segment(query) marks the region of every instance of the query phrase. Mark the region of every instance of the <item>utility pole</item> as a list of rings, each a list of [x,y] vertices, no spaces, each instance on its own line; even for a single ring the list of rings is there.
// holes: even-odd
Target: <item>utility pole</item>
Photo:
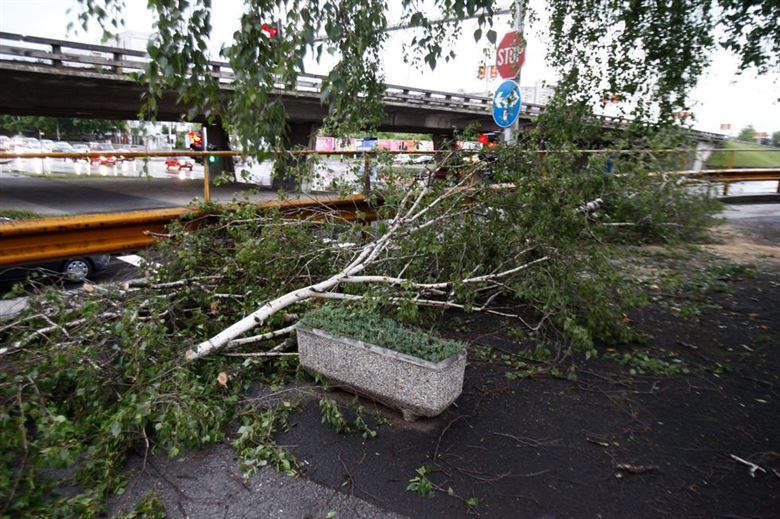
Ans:
[[[525,40],[523,33],[524,29],[524,22],[526,11],[526,0],[515,0],[514,5],[514,22],[513,27],[516,32]],[[519,116],[516,122],[510,127],[504,129],[504,139],[506,143],[515,143],[519,132]],[[514,79],[520,86],[521,76],[521,69],[519,69]]]

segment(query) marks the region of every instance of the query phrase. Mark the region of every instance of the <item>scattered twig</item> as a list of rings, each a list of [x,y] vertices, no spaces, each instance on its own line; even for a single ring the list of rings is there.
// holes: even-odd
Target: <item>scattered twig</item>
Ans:
[[[506,433],[494,432],[493,435],[505,437],[512,439],[518,443],[525,446],[536,448],[556,445],[561,440],[557,439],[549,440],[545,439],[539,440],[532,438],[524,437],[520,437],[510,434]]]
[[[698,346],[679,340],[675,341],[680,345],[688,348],[694,350],[698,350],[699,348]]]
[[[730,454],[730,457],[736,461],[745,465],[750,468],[750,476],[754,478],[756,477],[756,472],[760,472],[767,473],[766,469],[756,464],[739,457],[733,454]]]
[[[598,440],[588,437],[586,437],[586,440],[591,443],[602,447],[609,448],[610,444],[606,442]]]
[[[168,233],[159,233],[147,230],[146,229],[143,233],[144,235],[153,237],[158,238],[170,238],[174,237],[174,234]]]
[[[623,472],[630,474],[642,474],[657,471],[659,466],[653,465],[636,465],[625,463],[618,463],[615,467],[618,471]]]
[[[144,426],[142,429],[143,436],[145,444],[145,449],[143,463],[141,472],[145,474],[150,446],[149,440]]]
[[[295,324],[287,327],[260,335],[237,339],[232,340],[228,342],[227,347],[242,345],[268,340],[292,333],[295,329]]]
[[[242,357],[273,357],[292,356],[296,356],[299,354],[296,352],[273,352],[270,351],[266,352],[256,352],[236,353],[226,352],[221,354],[225,356]]]
[[[439,436],[436,446],[433,458],[434,461],[438,459],[439,455],[439,450],[442,439],[444,435],[447,431],[454,423],[463,418],[470,417],[473,415],[459,415],[450,421],[442,430]]]

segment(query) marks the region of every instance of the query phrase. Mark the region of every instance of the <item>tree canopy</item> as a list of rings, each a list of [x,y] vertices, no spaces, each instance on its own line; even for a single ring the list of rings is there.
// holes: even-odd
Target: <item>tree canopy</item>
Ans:
[[[127,130],[127,121],[120,121],[93,119],[44,117],[32,116],[20,116],[0,115],[0,133],[14,134],[19,133],[34,133],[41,132],[49,139],[60,139],[73,139],[94,138],[98,135],[102,137],[106,133],[116,130]]]
[[[737,139],[744,141],[754,141],[756,132],[752,125],[748,125],[741,130],[738,135]]]
[[[279,84],[292,85],[304,69],[305,59],[331,54],[338,59],[322,84],[321,99],[330,106],[327,124],[335,130],[350,131],[374,127],[382,118],[381,96],[384,89],[383,50],[392,13],[387,0],[247,0],[238,28],[216,57],[207,53],[213,34],[211,0],[149,0],[148,7],[153,14],[156,32],[147,49],[153,60],[142,79],[150,84],[144,113],[153,116],[157,99],[164,90],[172,90],[197,113],[221,118],[240,136],[244,149],[254,150],[261,141],[281,146],[286,116],[282,101],[275,93]],[[687,108],[687,96],[709,63],[711,52],[720,46],[737,53],[741,70],[752,68],[763,74],[780,68],[780,4],[755,0],[676,0],[672,2],[640,2],[624,0],[551,0],[545,4],[547,18],[532,12],[528,22],[535,26],[549,19],[549,26],[542,29],[550,36],[548,60],[559,74],[558,93],[566,105],[576,102],[594,105],[607,94],[628,100],[635,117],[670,123],[674,111]],[[403,24],[418,28],[409,32],[404,60],[433,69],[439,61],[455,58],[451,43],[460,35],[463,18],[476,17],[475,41],[485,38],[494,44],[497,2],[490,0],[404,0],[393,4],[393,15]],[[108,37],[123,27],[124,0],[80,0],[78,19],[85,29],[91,20],[98,21]],[[220,95],[209,61],[220,57],[227,60],[235,72],[235,89],[228,95]],[[272,39],[262,29],[262,23],[282,15],[281,32]]]

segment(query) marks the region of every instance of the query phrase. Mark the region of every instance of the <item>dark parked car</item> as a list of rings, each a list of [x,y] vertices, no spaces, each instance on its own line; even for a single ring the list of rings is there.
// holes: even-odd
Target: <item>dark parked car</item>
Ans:
[[[77,282],[84,281],[94,273],[105,270],[110,262],[110,255],[86,255],[86,256],[52,260],[44,262],[20,265],[4,268],[0,267],[0,280],[9,282],[26,280],[32,273],[38,273],[47,277],[57,277],[66,281]]]

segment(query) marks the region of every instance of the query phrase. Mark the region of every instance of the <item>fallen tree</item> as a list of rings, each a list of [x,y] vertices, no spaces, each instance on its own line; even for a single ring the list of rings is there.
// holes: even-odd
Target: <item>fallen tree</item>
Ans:
[[[408,299],[413,303],[425,306],[455,307],[462,306],[450,300],[434,301],[420,299],[421,294],[433,292],[446,295],[442,290],[457,285],[486,284],[495,280],[503,280],[517,274],[533,265],[549,259],[545,256],[502,271],[443,282],[421,283],[405,278],[382,275],[359,275],[379,262],[387,259],[387,252],[396,248],[395,239],[413,239],[416,233],[424,232],[437,232],[431,227],[451,219],[460,219],[484,205],[471,200],[467,208],[459,207],[465,197],[476,197],[486,186],[467,185],[475,180],[468,174],[457,185],[436,192],[426,185],[412,184],[397,208],[385,231],[357,249],[347,265],[338,272],[321,281],[291,291],[264,304],[258,309],[213,337],[201,343],[186,353],[186,359],[193,360],[206,356],[219,350],[242,334],[264,323],[274,314],[292,305],[314,298],[326,298],[336,296],[332,291],[345,283],[353,284],[376,283],[421,291]],[[493,298],[500,292],[494,292]]]
[[[122,486],[118,468],[134,446],[165,451],[174,456],[185,449],[225,438],[227,422],[238,420],[243,431],[232,439],[249,470],[268,463],[284,471],[295,471],[295,461],[273,444],[273,431],[283,426],[288,407],[277,411],[258,410],[242,398],[248,385],[259,381],[279,385],[299,375],[290,335],[299,316],[325,299],[365,307],[426,328],[448,321],[444,312],[484,312],[516,324],[516,334],[536,338],[548,369],[567,370],[576,355],[595,355],[594,339],[617,341],[631,336],[623,312],[638,300],[636,288],[610,264],[618,227],[602,224],[642,215],[641,225],[671,241],[699,229],[706,211],[706,194],[691,192],[649,174],[657,165],[638,158],[618,161],[622,176],[605,173],[600,156],[581,165],[573,154],[553,159],[542,177],[530,151],[511,147],[497,149],[490,169],[496,185],[475,177],[484,165],[460,168],[463,176],[433,183],[416,178],[416,172],[386,168],[378,222],[348,221],[328,210],[304,220],[286,220],[280,212],[242,203],[221,209],[210,224],[194,231],[176,223],[149,254],[143,278],[113,286],[92,286],[80,293],[66,294],[44,287],[23,315],[0,327],[1,357],[6,369],[0,372],[0,393],[10,418],[0,423],[6,503],[10,512],[51,509],[51,482],[40,481],[39,468],[78,465],[74,483],[86,485],[85,493],[55,501],[69,515],[90,515],[101,509],[104,496]],[[637,205],[658,198],[659,193],[675,194],[664,208]],[[624,210],[623,200],[630,197],[631,210]],[[445,160],[463,159],[455,152]],[[513,183],[513,190],[495,187]]]

